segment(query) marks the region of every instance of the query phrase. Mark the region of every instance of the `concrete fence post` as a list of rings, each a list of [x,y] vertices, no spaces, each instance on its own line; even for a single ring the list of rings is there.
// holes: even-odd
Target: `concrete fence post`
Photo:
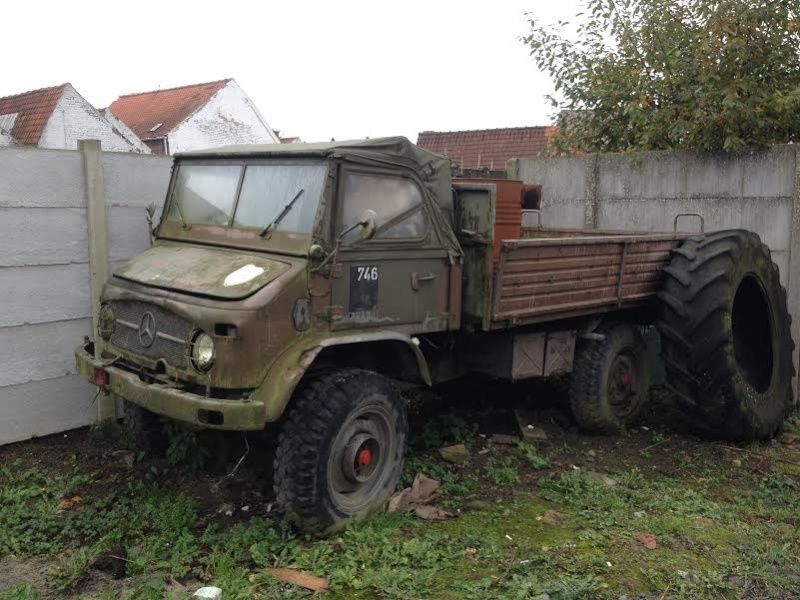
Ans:
[[[584,201],[584,227],[590,229],[598,229],[598,188],[600,173],[600,154],[595,153],[591,158],[587,158],[587,162],[588,168],[586,174],[586,193]]]
[[[798,358],[800,347],[800,314],[797,309],[800,305],[800,161],[798,157],[798,149],[794,146],[794,182],[791,201],[791,217],[789,245],[788,271],[785,276],[788,299],[788,306],[793,318],[791,333],[796,345],[793,360],[800,374],[800,365]],[[794,399],[796,403],[800,402],[800,377],[796,377]]]
[[[93,333],[97,331],[101,292],[108,275],[107,213],[106,208],[101,146],[100,140],[78,140],[78,148],[82,156],[86,194],[88,252],[90,276],[90,290]],[[101,422],[116,418],[116,410],[113,398],[107,391],[100,390],[96,398],[97,414],[97,421]],[[95,357],[100,357],[102,350],[102,340],[95,335]]]

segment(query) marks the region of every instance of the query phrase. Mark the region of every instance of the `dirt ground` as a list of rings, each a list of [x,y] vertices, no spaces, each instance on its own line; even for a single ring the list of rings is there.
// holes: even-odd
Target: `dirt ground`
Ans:
[[[270,445],[265,436],[177,431],[165,457],[148,457],[132,447],[119,427],[82,429],[0,448],[0,599],[74,597],[113,598],[183,597],[204,584],[220,585],[228,598],[304,597],[312,592],[266,576],[264,567],[289,567],[329,579],[328,597],[390,598],[800,598],[800,439],[793,421],[779,439],[759,445],[741,446],[698,439],[674,418],[667,395],[658,393],[640,426],[612,437],[580,435],[551,388],[480,383],[430,393],[411,402],[411,446],[402,485],[421,472],[442,482],[441,494],[432,504],[453,516],[441,522],[426,522],[411,514],[378,515],[331,540],[309,540],[290,531],[273,508],[269,477]],[[465,466],[442,461],[439,448],[462,442],[470,454]],[[509,436],[520,436],[518,413],[547,437],[535,443],[518,443]],[[230,473],[243,454],[240,468]]]

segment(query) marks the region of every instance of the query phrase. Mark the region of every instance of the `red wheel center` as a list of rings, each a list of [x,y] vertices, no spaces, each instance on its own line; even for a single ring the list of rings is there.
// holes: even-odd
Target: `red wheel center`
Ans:
[[[357,455],[357,461],[358,467],[365,467],[370,465],[372,461],[372,452],[367,448],[362,448]]]
[[[631,383],[632,379],[632,375],[629,373],[623,373],[621,377],[621,382],[623,385],[627,385]]]

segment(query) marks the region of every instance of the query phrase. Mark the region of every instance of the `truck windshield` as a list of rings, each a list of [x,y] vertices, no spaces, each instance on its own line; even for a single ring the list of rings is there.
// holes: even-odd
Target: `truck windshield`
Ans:
[[[309,164],[263,164],[179,164],[173,189],[168,219],[186,223],[256,229],[260,232],[279,215],[300,189],[305,190],[274,227],[273,229],[301,233],[310,233],[313,227],[316,210],[324,188],[327,166],[321,163]]]

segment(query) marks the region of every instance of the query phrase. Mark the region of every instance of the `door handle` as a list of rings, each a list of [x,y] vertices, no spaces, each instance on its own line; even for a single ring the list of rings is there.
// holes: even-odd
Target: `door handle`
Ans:
[[[431,272],[423,273],[413,272],[411,275],[411,286],[414,291],[419,291],[421,283],[426,282],[432,281],[436,278],[436,274]]]

